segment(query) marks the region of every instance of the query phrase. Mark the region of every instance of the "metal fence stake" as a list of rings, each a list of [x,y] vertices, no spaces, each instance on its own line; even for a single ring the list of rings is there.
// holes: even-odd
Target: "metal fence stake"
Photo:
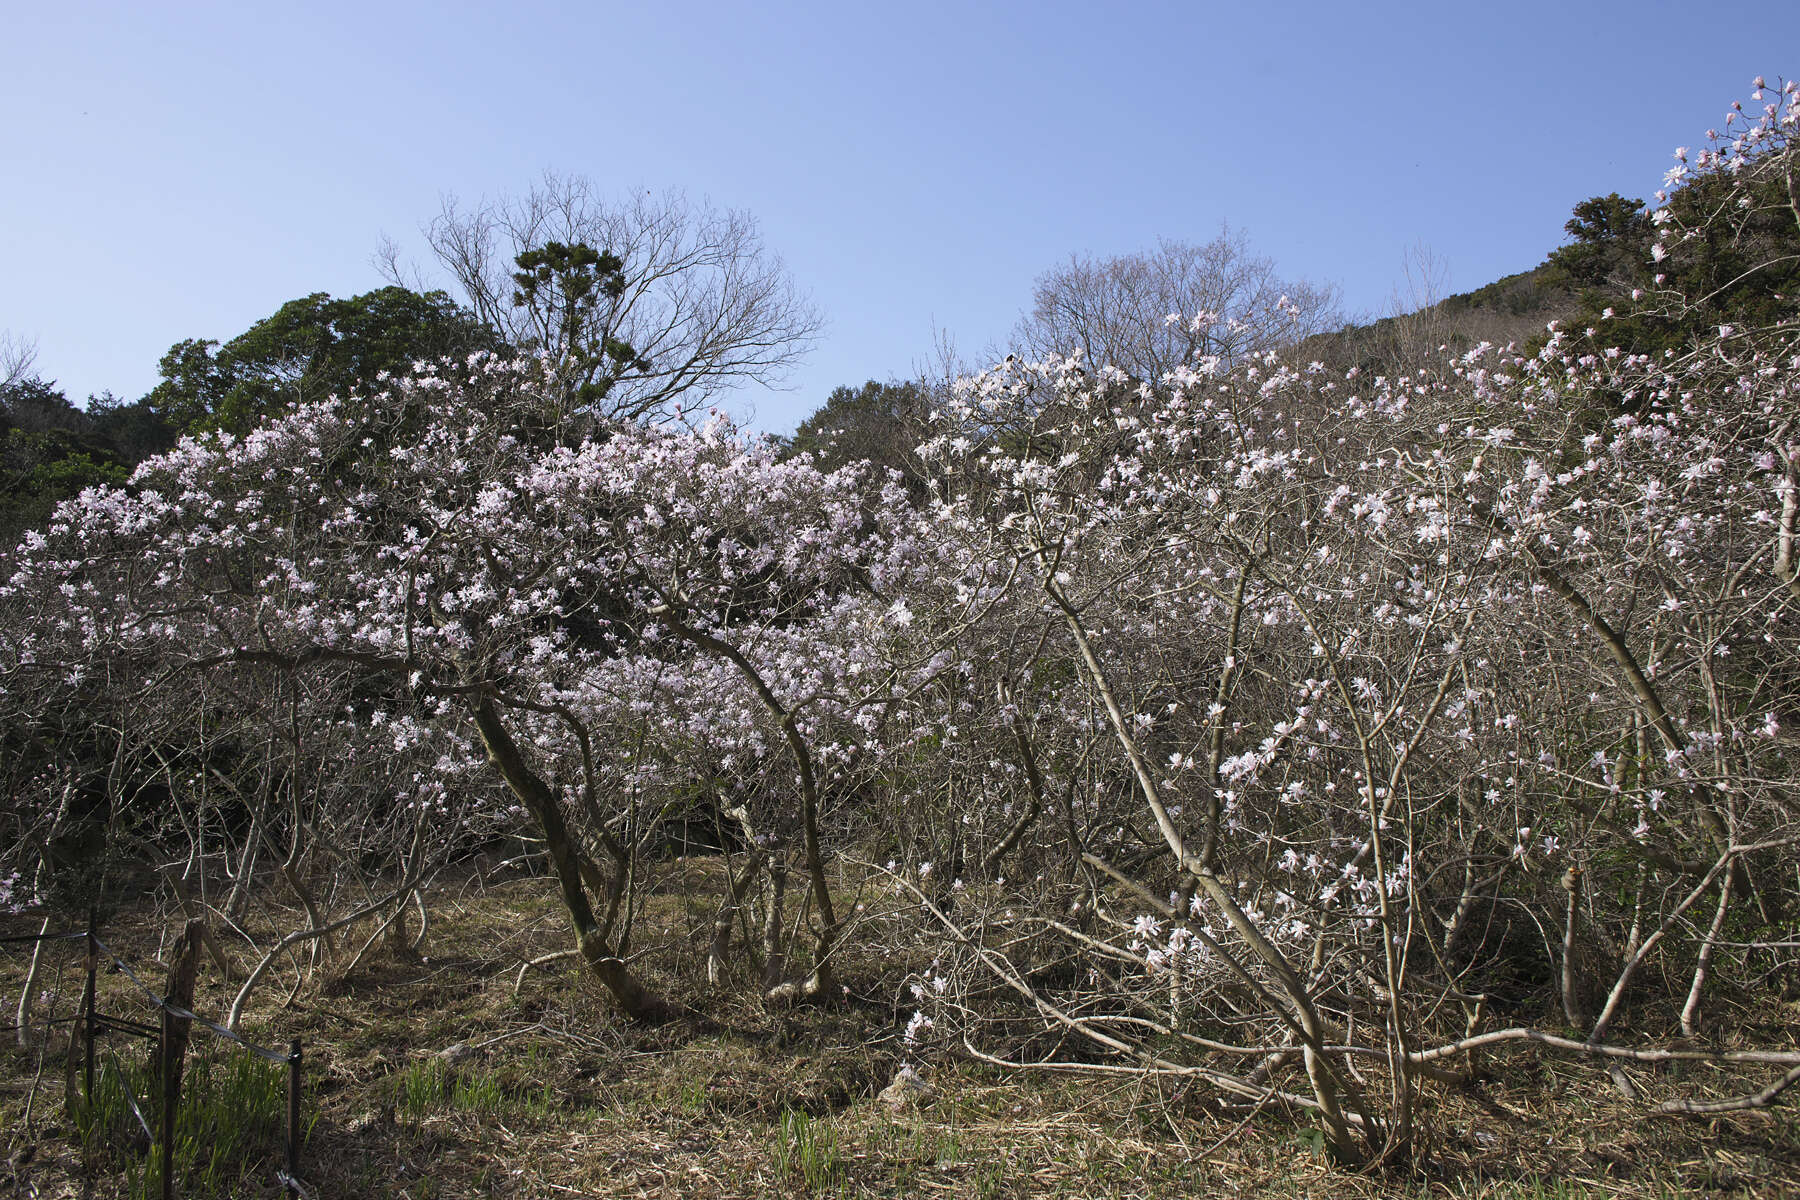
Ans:
[[[291,1041],[288,1059],[289,1072],[288,1087],[287,1172],[289,1178],[297,1181],[299,1177],[300,1131],[300,1110],[302,1071],[302,1041],[296,1037]]]
[[[173,1200],[173,1147],[175,1132],[175,1118],[179,1100],[180,1074],[175,1058],[174,1016],[166,1006],[162,1011],[162,1069],[161,1074],[163,1106],[161,1117],[161,1193],[163,1200]]]
[[[263,1060],[287,1066],[286,1168],[275,1173],[285,1192],[309,1200],[316,1195],[298,1179],[302,1144],[301,1097],[304,1065],[302,1039],[293,1037],[285,1054],[248,1042],[231,1030],[192,1012],[198,957],[204,928],[198,920],[192,921],[179,939],[165,994],[158,996],[97,937],[98,914],[90,908],[86,931],[0,938],[0,942],[83,941],[86,951],[84,992],[80,1012],[67,1017],[45,1019],[46,1027],[64,1024],[83,1030],[85,1100],[90,1112],[95,1101],[97,1035],[108,1030],[155,1042],[147,1068],[161,1084],[146,1094],[146,1101],[161,1092],[160,1138],[127,1080],[123,1096],[160,1168],[162,1200],[175,1200],[174,1155],[183,1080],[193,1023]],[[100,1013],[98,1003],[97,975],[103,951],[112,967],[121,971],[159,1010],[159,1026]],[[65,1092],[74,1089],[71,1062],[65,1070]],[[0,1026],[2,1033],[22,1026]],[[67,1058],[74,1058],[72,1041]]]
[[[95,1039],[97,1031],[96,992],[96,981],[98,957],[93,915],[90,909],[89,928],[85,943],[86,949],[86,976],[83,1005],[84,1011],[84,1066],[85,1100],[91,1106],[93,1101],[95,1060]]]

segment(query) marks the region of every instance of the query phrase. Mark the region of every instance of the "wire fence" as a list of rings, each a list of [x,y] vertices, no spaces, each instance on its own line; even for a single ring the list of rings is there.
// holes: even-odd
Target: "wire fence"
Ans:
[[[286,1071],[286,1104],[283,1166],[274,1173],[286,1194],[311,1198],[315,1193],[300,1180],[300,1164],[303,1134],[301,1118],[304,1056],[302,1040],[294,1037],[284,1052],[250,1042],[231,1029],[201,1016],[145,983],[132,968],[97,936],[95,915],[90,913],[88,928],[81,931],[0,936],[0,946],[85,941],[85,984],[80,1013],[0,1026],[0,1033],[78,1024],[82,1032],[84,1104],[92,1106],[95,1096],[95,1049],[98,1036],[111,1032],[157,1042],[157,1073],[164,1087],[160,1112],[160,1137],[153,1130],[132,1088],[127,1084],[123,1095],[146,1141],[159,1151],[161,1194],[164,1200],[173,1199],[175,1128],[188,1049],[189,1033],[196,1025],[220,1040]],[[155,1025],[100,1011],[96,984],[103,957],[107,966],[123,975],[160,1014],[160,1023]]]

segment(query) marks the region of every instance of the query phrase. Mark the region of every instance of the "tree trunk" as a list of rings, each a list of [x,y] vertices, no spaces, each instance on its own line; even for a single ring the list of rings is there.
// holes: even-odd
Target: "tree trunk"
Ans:
[[[709,985],[716,987],[723,981],[726,960],[730,951],[733,930],[744,899],[751,886],[763,871],[767,855],[760,849],[752,849],[743,869],[736,878],[729,880],[729,891],[716,916],[708,955],[707,974]]]
[[[484,696],[475,702],[473,716],[491,760],[515,795],[539,823],[582,958],[591,972],[632,1019],[655,1023],[673,1019],[685,1013],[682,1007],[645,988],[608,946],[606,934],[597,923],[583,880],[581,856],[565,823],[560,807],[547,784],[531,769],[492,702]]]
[[[34,1036],[32,1022],[33,1008],[38,989],[39,972],[46,937],[51,923],[50,918],[45,918],[39,934],[39,939],[34,945],[28,973],[20,995],[16,1012],[17,1018],[17,1043],[21,1049],[28,1050],[34,1046]]]
[[[783,939],[784,901],[787,876],[787,864],[783,858],[777,857],[770,861],[768,872],[768,888],[763,930],[764,966],[764,985],[771,990],[782,984],[786,969]]]

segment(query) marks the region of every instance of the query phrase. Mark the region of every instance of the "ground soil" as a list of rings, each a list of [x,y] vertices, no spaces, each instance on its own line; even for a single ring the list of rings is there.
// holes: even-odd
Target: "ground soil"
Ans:
[[[1267,1110],[1246,1125],[1215,1113],[1209,1096],[1154,1078],[1007,1071],[904,1045],[903,971],[877,954],[847,960],[841,973],[850,995],[834,1007],[768,1011],[742,982],[720,994],[686,991],[716,894],[715,870],[697,860],[674,867],[649,915],[644,969],[704,1015],[651,1029],[623,1022],[598,988],[567,958],[519,975],[522,962],[568,948],[568,932],[549,879],[469,873],[431,895],[432,923],[421,956],[376,949],[351,972],[302,952],[260,988],[243,1032],[274,1048],[304,1040],[309,1131],[300,1176],[317,1197],[755,1197],[776,1195],[1037,1197],[1800,1196],[1800,1123],[1791,1107],[1705,1119],[1652,1116],[1588,1064],[1496,1054],[1483,1081],[1429,1094],[1430,1146],[1403,1172],[1353,1174],[1324,1163],[1305,1121]],[[118,1165],[85,1160],[64,1100],[66,1025],[42,1046],[0,1049],[0,1196],[123,1196]],[[151,913],[109,917],[102,936],[146,982],[160,981],[171,928]],[[77,944],[45,954],[46,1012],[66,1018],[79,1004],[82,978]],[[1646,1096],[1741,1092],[1743,1081],[1703,1069],[1678,1079],[1649,1070],[1635,1076]],[[154,1015],[129,977],[117,971],[100,976],[102,1010],[142,1020]],[[876,1099],[904,1063],[918,1067],[931,1090],[898,1110]],[[11,1019],[30,954],[11,945],[0,951],[0,987]],[[205,964],[195,1009],[215,1018],[227,1010],[234,989]],[[274,1160],[251,1163],[229,1195],[279,1196]],[[1800,1005],[1763,1013],[1758,1036],[1800,1037]],[[0,934],[35,932],[42,917],[0,919]],[[266,932],[291,916],[272,898],[259,918]],[[107,1035],[102,1053],[143,1054],[120,1035]],[[197,1053],[231,1053],[218,1039],[195,1034]]]

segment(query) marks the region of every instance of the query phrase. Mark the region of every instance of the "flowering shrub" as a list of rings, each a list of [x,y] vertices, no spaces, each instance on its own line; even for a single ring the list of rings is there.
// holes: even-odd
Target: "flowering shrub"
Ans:
[[[1420,1092],[1482,1045],[1521,1039],[1616,1061],[1663,1055],[1640,1038],[1703,1033],[1709,988],[1792,975],[1799,593],[1795,540],[1800,520],[1799,333],[1792,301],[1665,353],[1619,351],[1596,330],[1554,330],[1535,354],[1488,346],[1399,377],[1340,376],[1270,354],[1231,364],[1203,357],[1150,381],[1075,357],[1006,361],[961,384],[932,420],[930,502],[859,468],[825,473],[717,420],[695,429],[601,428],[544,436],[538,367],[493,359],[422,371],[374,399],[301,408],[244,438],[186,442],[120,488],[85,492],[25,545],[0,598],[43,634],[4,651],[10,698],[87,684],[130,697],[172,679],[236,678],[219,709],[257,712],[246,678],[272,680],[260,721],[283,727],[293,765],[331,745],[365,763],[393,746],[392,804],[362,810],[322,788],[311,809],[407,846],[400,860],[527,815],[547,842],[583,958],[632,1015],[671,1012],[627,970],[637,864],[662,820],[705,798],[745,834],[708,961],[718,982],[740,906],[761,894],[765,985],[771,998],[834,997],[832,966],[851,930],[924,947],[933,965],[909,984],[905,1039],[1023,1066],[1076,1049],[1095,1068],[1177,1073],[1252,1106],[1276,1097],[1314,1113],[1339,1159],[1375,1160],[1412,1147]],[[1800,95],[1788,84],[1758,119],[1679,168],[1715,177],[1716,208],[1659,208],[1663,258],[1712,237],[1755,257],[1773,180],[1792,181]],[[900,907],[842,915],[828,866],[866,859]],[[812,945],[791,972],[781,889],[791,868],[804,872]],[[1671,285],[1640,301],[1675,314],[1703,301]],[[469,765],[478,745],[507,786],[504,796]],[[1735,1061],[1792,1065],[1793,1053],[1770,1049]],[[997,984],[1017,1008],[975,1000]]]
[[[1065,815],[1036,825],[1021,862],[953,914],[915,888],[948,937],[943,988],[922,989],[915,1027],[947,1034],[977,976],[997,976],[1095,1053],[1201,1079],[1250,1100],[1283,1063],[1305,1067],[1306,1095],[1340,1158],[1380,1156],[1411,1144],[1415,1091],[1493,1012],[1530,1025],[1527,996],[1554,997],[1581,1053],[1596,1053],[1632,1003],[1637,1028],[1699,1033],[1709,982],[1725,970],[1790,973],[1791,871],[1797,673],[1795,552],[1800,332],[1791,299],[1763,324],[1721,324],[1679,355],[1610,350],[1605,330],[1558,331],[1532,356],[1489,346],[1402,378],[1342,377],[1270,356],[1234,371],[1206,359],[1149,382],[1075,359],[1010,360],[962,385],[925,452],[940,466],[947,527],[1017,572],[1013,597],[989,616],[998,644],[1031,647],[984,716],[991,765],[1021,768],[989,785]],[[1756,251],[1747,217],[1794,222],[1768,181],[1793,180],[1797,90],[1788,85],[1752,129],[1695,159],[1695,169],[1722,175],[1721,202],[1693,227],[1660,210],[1666,257],[1707,236]],[[980,1045],[992,1021],[962,1021],[966,1049],[1015,1061],[1030,1043]],[[1682,982],[1662,1009],[1635,991],[1651,962]],[[1670,288],[1644,301],[1674,312],[1707,299]]]

